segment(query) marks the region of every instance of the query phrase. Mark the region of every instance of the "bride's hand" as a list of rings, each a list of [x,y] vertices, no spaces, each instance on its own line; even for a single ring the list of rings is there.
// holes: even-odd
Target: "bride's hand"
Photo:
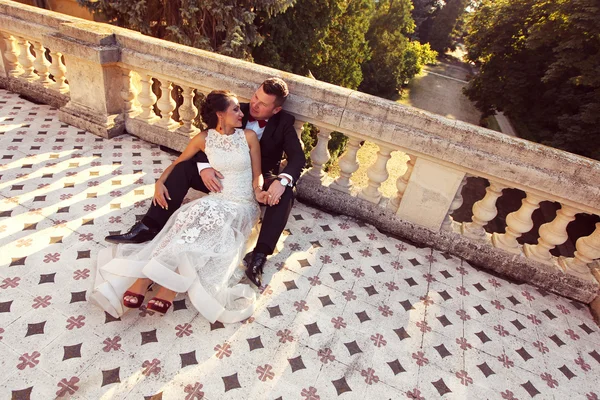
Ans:
[[[255,191],[255,195],[256,199],[259,203],[266,204],[267,204],[268,200],[268,193],[265,191],[261,191],[261,192],[257,194]]]
[[[152,201],[155,206],[159,206],[164,209],[168,210],[168,206],[167,199],[171,201],[167,188],[162,182],[158,181],[155,184],[154,196]]]

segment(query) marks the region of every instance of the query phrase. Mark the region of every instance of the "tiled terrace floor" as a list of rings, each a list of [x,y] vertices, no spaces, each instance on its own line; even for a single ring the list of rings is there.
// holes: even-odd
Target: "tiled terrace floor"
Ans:
[[[147,209],[154,180],[173,158],[156,147],[127,135],[108,141],[59,122],[55,110],[20,99],[17,95],[0,90],[0,313],[0,399],[49,399],[53,398],[100,399],[334,399],[597,399],[600,367],[600,330],[584,306],[524,284],[518,285],[473,268],[463,261],[428,248],[419,248],[387,236],[369,226],[343,216],[333,216],[297,203],[278,253],[268,261],[268,286],[262,289],[256,313],[247,322],[228,325],[207,323],[182,296],[175,303],[174,310],[162,317],[143,311],[128,312],[120,321],[113,319],[85,301],[95,272],[95,259],[106,233],[126,229]]]

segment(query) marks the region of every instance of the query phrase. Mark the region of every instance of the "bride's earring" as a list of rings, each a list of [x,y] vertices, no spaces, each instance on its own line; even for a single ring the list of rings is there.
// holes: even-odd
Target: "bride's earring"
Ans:
[[[219,115],[218,117],[218,122],[217,129],[219,132],[223,132],[223,128],[224,130],[222,123],[222,119]]]

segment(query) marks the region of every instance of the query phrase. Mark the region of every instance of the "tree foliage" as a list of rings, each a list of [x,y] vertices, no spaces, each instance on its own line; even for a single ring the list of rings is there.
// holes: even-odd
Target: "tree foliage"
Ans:
[[[441,0],[412,0],[413,5],[412,16],[415,23],[415,29],[412,38],[418,40],[423,43],[425,43],[428,36],[435,13],[441,8]]]
[[[467,37],[468,59],[481,63],[481,71],[469,84],[465,92],[487,116],[497,111],[503,111],[517,123],[521,135],[529,139],[600,160],[600,42],[600,5],[597,0],[483,0],[469,21],[469,33]]]
[[[435,61],[436,53],[430,49],[428,44],[423,45],[416,41],[409,40],[409,35],[413,33],[415,25],[411,15],[412,5],[410,0],[385,0],[378,3],[367,34],[367,38],[372,49],[372,58],[363,65],[363,81],[360,87],[361,91],[389,98],[395,97],[404,82],[419,73],[423,65]]]
[[[431,26],[427,35],[425,38],[432,48],[438,52],[443,53],[448,49],[453,48],[461,33],[461,24],[466,8],[469,4],[471,0],[446,0],[445,5],[441,6],[439,5],[432,18]]]
[[[257,48],[253,54],[256,61],[265,65],[306,76],[311,72],[317,79],[349,88],[356,89],[362,80],[361,64],[369,58],[370,52],[365,36],[368,28],[373,7],[372,0],[299,0],[288,11],[266,21],[261,29],[265,39],[262,45]]]
[[[138,31],[151,36],[239,58],[250,59],[251,48],[261,43],[262,39],[254,22],[259,14],[269,16],[283,12],[292,4],[294,0],[260,0],[249,2],[230,0],[120,0],[113,1],[100,0],[76,0],[106,22]]]

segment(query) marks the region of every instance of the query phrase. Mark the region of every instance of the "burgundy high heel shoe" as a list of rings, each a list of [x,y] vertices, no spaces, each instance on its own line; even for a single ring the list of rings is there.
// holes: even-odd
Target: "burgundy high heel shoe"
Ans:
[[[156,297],[155,297],[150,300],[149,301],[147,306],[146,307],[147,310],[151,310],[159,313],[164,315],[170,308],[172,306],[172,302],[164,300],[160,298]],[[163,304],[161,305],[157,305],[156,302],[160,302]]]
[[[126,291],[123,296],[123,305],[128,308],[133,309],[139,308],[142,304],[144,300],[145,296],[145,294],[140,294],[129,291]],[[126,297],[135,297],[136,303],[131,300],[126,299]]]
[[[153,285],[153,283],[152,283],[148,285],[148,286],[145,293],[144,294],[140,294],[132,292],[128,290],[123,295],[123,304],[125,307],[133,309],[140,308],[145,298],[145,296],[146,292],[150,290]],[[136,302],[134,304],[134,302],[130,300],[126,300],[125,297],[135,297]]]

